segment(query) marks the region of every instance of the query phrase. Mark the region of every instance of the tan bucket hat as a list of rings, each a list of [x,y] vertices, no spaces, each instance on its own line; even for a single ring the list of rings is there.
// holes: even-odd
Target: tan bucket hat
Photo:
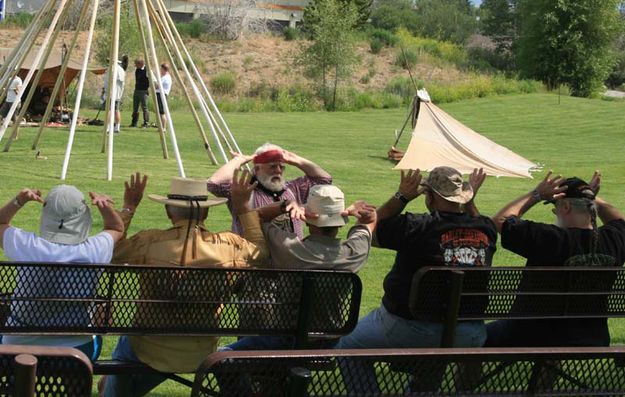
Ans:
[[[197,206],[204,208],[223,204],[227,202],[227,198],[218,198],[208,194],[206,179],[197,179],[174,177],[171,182],[170,188],[170,192],[167,196],[163,196],[155,194],[149,194],[148,197],[152,200],[162,204],[180,207],[190,207],[192,202]]]
[[[337,187],[332,185],[316,185],[310,188],[306,205],[305,206],[308,211],[318,214],[320,216],[315,219],[307,219],[306,222],[318,227],[329,227],[344,226],[349,221],[346,216],[341,215],[345,208],[343,192]]]
[[[461,204],[466,204],[472,199],[474,194],[472,188],[469,183],[464,181],[461,173],[452,167],[442,166],[433,169],[426,180],[422,184],[426,186],[443,198],[448,201]]]

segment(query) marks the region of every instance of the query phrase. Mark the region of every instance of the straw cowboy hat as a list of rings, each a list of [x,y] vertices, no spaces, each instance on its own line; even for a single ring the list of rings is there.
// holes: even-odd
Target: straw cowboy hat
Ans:
[[[193,179],[189,178],[173,177],[171,181],[170,192],[167,196],[163,196],[155,194],[148,194],[149,199],[165,205],[180,207],[190,207],[192,202],[194,206],[198,206],[201,208],[205,208],[222,204],[227,202],[227,198],[218,198],[208,194],[206,179]]]

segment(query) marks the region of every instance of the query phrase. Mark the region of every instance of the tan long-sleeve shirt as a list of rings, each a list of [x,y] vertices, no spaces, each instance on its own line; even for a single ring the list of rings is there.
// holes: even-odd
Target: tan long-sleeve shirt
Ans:
[[[154,266],[198,266],[236,268],[264,266],[267,260],[268,253],[257,213],[253,211],[238,216],[244,230],[243,237],[230,232],[211,233],[201,224],[197,226],[192,222],[186,249],[183,253],[188,226],[188,221],[177,222],[172,228],[165,230],[144,230],[130,238],[121,240],[116,245],[112,262]],[[143,362],[160,371],[167,372],[193,372],[207,355],[216,350],[218,337],[174,337],[152,336],[129,336],[130,342],[137,357]],[[142,317],[140,307],[134,321],[142,321]],[[130,217],[126,215],[124,219],[127,227],[130,222]],[[176,313],[171,313],[172,318],[176,318]]]

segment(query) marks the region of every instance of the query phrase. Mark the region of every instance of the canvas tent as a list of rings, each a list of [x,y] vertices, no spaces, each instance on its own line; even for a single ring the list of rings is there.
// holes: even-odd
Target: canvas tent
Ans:
[[[471,173],[476,168],[483,168],[486,173],[493,176],[522,177],[531,178],[531,171],[538,170],[538,165],[501,146],[476,132],[461,123],[432,103],[426,91],[421,89],[418,94],[418,115],[409,146],[400,162],[396,165],[395,169],[419,169],[428,171],[436,167],[445,165],[453,167],[465,174]]]
[[[52,90],[60,74],[63,61],[63,51],[61,46],[52,50],[46,62],[42,76],[37,85],[39,89],[47,89]],[[64,83],[66,89],[81,71],[81,65],[79,61],[74,59],[70,59],[64,75]],[[33,66],[34,67],[36,55],[40,48],[37,47],[33,47],[26,57],[22,65],[18,74],[23,80]],[[4,63],[10,55],[13,49],[5,48],[0,48],[0,64]],[[104,74],[106,71],[106,67],[96,66],[92,66],[87,69],[94,74]],[[60,90],[58,96],[62,99],[65,95],[65,90]]]

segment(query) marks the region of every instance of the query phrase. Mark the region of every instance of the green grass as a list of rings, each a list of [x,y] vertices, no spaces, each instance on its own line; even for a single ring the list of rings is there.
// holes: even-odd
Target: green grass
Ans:
[[[596,168],[604,173],[604,182],[601,195],[622,209],[624,200],[625,166],[623,151],[625,140],[625,103],[562,97],[559,105],[557,96],[549,94],[503,96],[458,102],[441,106],[448,112],[477,131],[528,158],[567,176],[575,175],[588,178]],[[385,159],[387,150],[394,140],[393,130],[400,127],[405,117],[405,110],[373,110],[350,113],[233,113],[224,115],[243,150],[249,152],[268,140],[319,163],[333,175],[335,183],[344,190],[347,202],[363,198],[378,206],[397,190],[399,175]],[[93,127],[82,127],[77,134],[67,183],[74,184],[84,191],[95,190],[109,194],[121,204],[124,177],[137,170],[149,174],[148,193],[166,193],[170,177],[178,174],[172,151],[170,160],[163,160],[157,134],[136,129],[124,129],[115,138],[114,180],[106,182],[106,158],[100,151],[101,129]],[[35,130],[25,127],[9,153],[0,153],[1,202],[7,202],[22,186],[37,187],[45,191],[57,184],[67,137],[67,130],[46,130],[42,144],[42,154],[48,160],[37,160],[30,148]],[[175,112],[175,125],[187,176],[208,177],[217,167],[210,165],[188,111]],[[394,255],[389,251],[373,248],[368,263],[360,273],[364,286],[361,316],[380,304],[382,293],[382,280],[392,264]],[[537,180],[488,178],[476,202],[483,214],[492,215],[504,204],[535,186]],[[164,228],[168,226],[163,207],[146,199],[134,219],[131,234],[143,228]],[[15,217],[14,225],[30,230],[37,230],[40,210],[35,204],[30,204]],[[224,206],[211,211],[208,222],[210,228],[217,231],[229,228],[230,218]],[[625,344],[625,321],[610,320],[613,344]],[[496,265],[518,265],[524,263],[520,258],[500,248],[495,257]],[[183,388],[168,383],[151,394],[155,396],[188,395]],[[553,222],[549,207],[537,206],[528,214],[529,218],[547,222]],[[103,357],[109,357],[115,340],[107,337]],[[409,205],[409,211],[425,211],[422,199]],[[124,126],[129,123],[130,114],[126,109],[122,114]],[[101,221],[95,216],[94,231],[101,227]],[[297,170],[288,169],[288,176],[298,176]],[[400,146],[406,147],[409,137],[407,133]]]

